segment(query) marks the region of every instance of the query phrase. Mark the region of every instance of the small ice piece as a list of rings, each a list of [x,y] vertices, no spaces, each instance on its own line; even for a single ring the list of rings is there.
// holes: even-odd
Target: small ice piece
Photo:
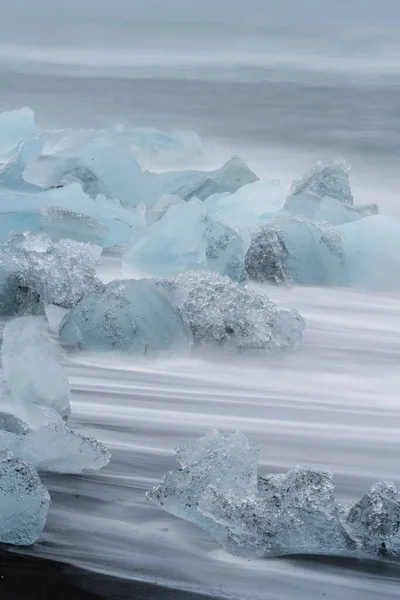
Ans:
[[[351,190],[349,178],[350,169],[343,160],[337,160],[332,165],[326,166],[319,162],[314,167],[310,169],[300,181],[294,181],[292,187],[292,195],[300,194],[306,192],[310,192],[316,194],[322,198],[326,196],[337,199],[346,204],[353,205],[353,196]]]
[[[75,212],[67,209],[54,206],[46,206],[41,209],[42,220],[40,229],[55,242],[66,238],[81,242],[91,243],[100,246],[104,246],[108,233],[108,228],[100,223],[97,219],[84,214]]]
[[[30,430],[29,426],[23,421],[14,415],[9,413],[4,412],[0,412],[0,430],[17,435],[25,434],[29,432]]]
[[[213,348],[230,352],[249,352],[264,353],[268,351],[288,351],[297,349],[302,339],[302,332],[305,327],[304,321],[296,310],[288,311],[281,310],[265,296],[242,288],[228,278],[212,271],[190,271],[169,280],[162,280],[157,283],[168,295],[172,303],[180,309],[193,334],[195,345],[199,347]]]
[[[392,482],[380,482],[373,485],[360,501],[353,506],[348,513],[347,518],[347,523],[351,528],[355,535],[360,539],[366,550],[382,555],[387,554],[387,546],[393,536],[399,532],[400,526],[400,494]]]
[[[165,351],[188,352],[191,346],[191,335],[182,318],[178,309],[172,306],[164,294],[151,280],[129,280],[113,281],[97,292],[88,295],[74,308],[69,312],[61,324],[59,335],[61,343],[74,346],[84,350],[117,350],[142,355],[153,355]]]
[[[111,454],[103,444],[93,438],[84,436],[70,429],[63,422],[46,424],[20,438],[20,442],[14,452],[21,459],[33,465],[40,472],[53,472],[67,474],[78,474],[85,470],[99,470],[108,464]]]
[[[38,317],[20,317],[7,323],[4,329],[2,349],[1,348],[4,379],[15,400],[17,414],[28,414],[33,423],[39,423],[45,420],[58,420],[69,417],[70,411],[70,389],[66,375],[51,343],[45,332],[45,319]]]
[[[45,305],[54,304],[67,308],[71,308],[86,294],[101,288],[102,284],[95,275],[95,266],[101,254],[101,248],[90,244],[86,244],[67,239],[52,244],[50,238],[42,235],[15,236],[6,242],[0,243],[0,311],[2,315],[35,314],[43,314]]]
[[[0,543],[27,546],[34,544],[40,536],[44,528],[50,503],[50,497],[47,489],[43,486],[35,469],[30,465],[18,459],[10,452],[0,453],[0,511],[1,515],[0,530]]]
[[[34,121],[34,114],[32,110],[26,107],[16,110],[0,113],[0,156],[3,156],[16,149],[24,139],[36,133],[36,129]]]
[[[345,254],[341,237],[338,231],[322,223],[311,222],[301,217],[282,216],[271,220],[265,224],[253,235],[250,247],[245,257],[245,267],[250,278],[257,281],[279,284],[318,285],[339,285],[343,279],[345,263]]]
[[[244,268],[243,243],[239,233],[228,226],[213,221],[207,214],[206,206],[199,199],[194,199],[187,202],[170,206],[164,216],[150,227],[125,254],[123,260],[128,266],[133,266],[142,273],[153,276],[168,276],[175,275],[185,270],[203,268],[215,270],[236,280],[242,282],[246,280],[246,273]]]
[[[148,492],[147,498],[154,503],[176,516],[195,522],[199,520],[198,502],[209,485],[215,484],[222,490],[230,490],[242,497],[256,489],[257,481],[257,461],[260,448],[239,432],[226,434],[218,430],[215,430],[195,442],[190,442],[176,450],[176,456],[180,466],[177,470],[167,473],[161,485]]]

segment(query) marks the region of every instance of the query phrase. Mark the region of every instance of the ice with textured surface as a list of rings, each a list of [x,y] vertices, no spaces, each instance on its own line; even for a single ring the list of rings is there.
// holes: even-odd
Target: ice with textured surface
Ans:
[[[280,216],[263,225],[253,236],[250,247],[245,257],[245,267],[250,278],[258,281],[279,284],[322,285],[337,285],[342,282],[345,264],[345,253],[340,233],[335,229],[323,224],[309,221],[302,217]]]
[[[97,219],[84,214],[75,212],[71,210],[54,206],[44,206],[41,210],[42,217],[40,230],[51,238],[55,242],[66,238],[85,243],[90,243],[101,246],[105,246],[105,241],[108,235],[108,228],[100,223]]]
[[[35,469],[30,465],[18,459],[10,452],[0,453],[0,510],[1,514],[0,531],[0,542],[9,544],[26,546],[34,543],[40,536],[45,525],[48,510],[50,503],[50,497],[48,491],[42,484]]]
[[[66,375],[45,330],[45,319],[38,317],[20,317],[7,323],[4,329],[2,349],[2,360],[4,380],[14,399],[15,403],[12,411],[30,424],[35,424],[52,420],[60,420],[67,417],[70,413],[70,389]]]
[[[168,295],[172,303],[180,309],[193,334],[195,346],[219,349],[230,352],[249,352],[264,353],[270,351],[288,351],[296,349],[302,341],[302,332],[305,327],[304,321],[297,311],[287,311],[281,310],[265,296],[242,288],[227,277],[211,271],[189,271],[169,280],[162,280],[157,283]]]
[[[350,170],[344,161],[340,160],[334,162],[331,166],[326,166],[319,162],[307,172],[300,181],[294,181],[292,187],[292,194],[294,195],[306,192],[310,192],[316,194],[322,198],[326,196],[337,199],[346,204],[353,205],[353,196],[351,190],[349,176]]]
[[[74,308],[66,316],[60,326],[60,343],[76,346],[81,349],[116,350],[142,355],[152,355],[167,351],[188,352],[191,346],[191,335],[182,318],[178,309],[173,307],[161,290],[150,280],[124,280],[111,282],[95,293],[89,294]]]

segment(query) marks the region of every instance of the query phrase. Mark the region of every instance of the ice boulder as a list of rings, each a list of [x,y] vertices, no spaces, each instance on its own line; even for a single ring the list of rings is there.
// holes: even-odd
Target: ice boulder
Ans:
[[[297,311],[287,311],[281,310],[265,296],[242,288],[227,277],[211,271],[189,271],[174,278],[159,281],[158,285],[165,291],[173,304],[179,308],[193,335],[195,345],[200,348],[212,348],[229,352],[247,352],[264,353],[268,351],[285,351],[297,349],[302,339],[302,332],[305,327],[304,321]]]
[[[326,166],[319,162],[305,174],[303,178],[299,181],[294,181],[292,187],[292,195],[301,194],[305,192],[309,192],[317,195],[322,198],[327,196],[341,201],[346,204],[353,205],[353,196],[351,190],[349,178],[350,169],[342,159],[334,162],[331,166]]]
[[[346,531],[340,520],[340,512],[336,505],[332,474],[303,467],[297,467],[284,474],[257,477],[258,448],[240,433],[226,434],[219,431],[214,432],[176,452],[180,466],[177,470],[167,473],[162,483],[147,494],[149,500],[174,515],[194,522],[206,531],[227,550],[238,555],[259,557],[301,553],[350,554],[356,550],[356,544]]]
[[[312,222],[300,217],[291,217],[281,216],[267,222],[253,235],[250,247],[245,257],[245,267],[250,278],[257,281],[279,284],[324,285],[337,285],[342,282],[345,264],[345,253],[340,233],[335,229],[321,223]]]
[[[0,543],[25,546],[32,545],[40,536],[45,525],[50,499],[47,489],[43,486],[35,469],[30,465],[18,459],[10,452],[0,453],[0,510],[1,514],[0,531]]]
[[[126,264],[147,275],[156,276],[171,276],[187,270],[203,268],[217,271],[237,281],[242,282],[246,280],[246,273],[244,268],[243,243],[239,233],[230,227],[214,221],[208,215],[204,203],[196,199],[170,206],[162,218],[153,224],[146,233],[141,236],[125,254],[123,260]]]
[[[339,225],[350,222],[369,216],[379,214],[379,209],[377,205],[373,204],[358,206],[347,204],[335,198],[327,197],[322,198],[315,194],[308,192],[304,192],[295,195],[289,196],[286,201],[284,208],[285,211],[293,215],[302,216],[310,220],[317,221],[323,221],[331,225]]]
[[[173,307],[161,290],[151,280],[122,280],[109,283],[100,290],[88,295],[74,308],[69,312],[61,323],[59,335],[61,343],[74,346],[86,350],[116,350],[141,355],[152,355],[167,351],[189,352],[191,344],[190,330],[186,327],[178,309]]]
[[[3,409],[17,415],[30,424],[36,424],[52,420],[60,420],[67,417],[70,413],[70,390],[67,378],[60,362],[47,335],[45,319],[38,317],[21,317],[8,322],[5,327],[3,335],[2,354],[3,376],[6,387],[11,392],[12,396],[0,396],[0,404]]]
[[[0,313],[4,315],[37,314],[43,314],[46,304],[54,304],[67,308],[71,308],[85,295],[101,288],[102,284],[95,275],[95,266],[101,254],[101,248],[90,244],[86,244],[67,239],[54,243],[48,237],[41,235],[25,236],[21,235],[12,237],[5,242],[0,243]]]
[[[376,290],[399,290],[400,286],[400,221],[394,218],[385,215],[369,216],[354,222],[345,224],[335,228],[342,238],[344,251],[346,257],[345,270],[343,285]]]

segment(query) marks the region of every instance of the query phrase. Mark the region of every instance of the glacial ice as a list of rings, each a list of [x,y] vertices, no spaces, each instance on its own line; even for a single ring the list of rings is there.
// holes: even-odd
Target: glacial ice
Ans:
[[[7,410],[20,417],[31,425],[52,420],[60,420],[69,416],[70,412],[70,388],[62,366],[47,335],[45,327],[45,318],[28,316],[18,318],[8,322],[5,326],[3,334],[3,342],[1,350],[4,382],[7,388],[12,394],[11,407],[7,406]],[[0,398],[0,405],[10,405],[10,396]]]
[[[34,112],[29,108],[26,107],[21,109],[4,112],[0,114],[0,158],[5,156],[17,149],[22,141],[36,133],[36,129],[34,121]]]
[[[364,217],[363,219],[342,225],[336,228],[343,240],[343,246],[346,259],[343,285],[353,287],[377,290],[398,290],[400,274],[400,220],[384,215]]]
[[[163,216],[148,229],[124,255],[123,260],[127,265],[132,266],[146,275],[159,276],[171,276],[190,269],[206,269],[215,270],[237,281],[242,282],[246,280],[246,273],[244,268],[243,243],[239,233],[230,227],[214,221],[208,216],[206,206],[198,198],[179,204],[172,204]]]
[[[301,194],[305,192],[309,192],[317,195],[322,198],[327,196],[339,200],[344,203],[349,205],[353,205],[353,196],[351,190],[349,178],[350,169],[343,160],[335,161],[331,166],[326,166],[319,162],[305,174],[303,178],[299,181],[294,181],[292,187],[292,195]]]
[[[147,493],[148,500],[174,515],[198,524],[229,552],[249,557],[262,557],[293,554],[323,554],[355,556],[385,556],[396,560],[400,554],[400,494],[391,482],[376,483],[359,502],[347,508],[336,501],[333,477],[330,473],[303,467],[295,467],[286,473],[257,476],[258,447],[239,432],[228,434],[216,430],[197,441],[176,450],[179,468],[166,474],[161,484]]]
[[[108,228],[100,223],[98,220],[85,214],[77,213],[71,210],[54,206],[44,206],[41,210],[42,217],[40,230],[51,238],[55,242],[68,238],[76,241],[89,243],[103,247],[108,234]]]
[[[117,350],[142,355],[152,355],[167,351],[189,352],[191,344],[191,336],[189,330],[185,325],[178,309],[173,307],[159,288],[150,280],[129,280],[113,281],[94,293],[86,295],[77,306],[68,313],[60,325],[59,336],[61,343],[74,346],[86,350]]]
[[[309,192],[305,192],[290,196],[287,199],[284,207],[285,211],[293,215],[303,216],[308,219],[315,221],[323,221],[331,225],[339,225],[360,219],[364,217],[379,214],[379,209],[377,205],[373,204],[361,206],[346,204],[336,198],[326,197],[321,198],[320,196]]]
[[[289,311],[280,310],[267,297],[242,288],[227,277],[211,271],[189,271],[170,279],[160,280],[158,283],[168,296],[173,304],[179,308],[193,335],[195,346],[219,349],[230,352],[251,352],[262,353],[268,351],[284,351],[297,349],[302,339],[302,332],[305,326],[303,319],[295,310]]]
[[[47,489],[43,486],[35,469],[30,465],[18,459],[10,452],[0,453],[0,511],[1,515],[0,530],[0,543],[26,546],[33,544],[40,536],[45,525],[50,499]]]
[[[5,242],[0,242],[0,315],[20,315],[25,313],[38,314],[43,314],[45,305],[54,304],[67,308],[71,308],[86,294],[101,288],[102,284],[97,278],[95,272],[95,266],[101,254],[101,247],[82,243],[67,239],[61,240],[53,244],[50,239],[43,235],[19,235],[13,236]]]
[[[342,282],[344,270],[346,254],[344,250],[341,235],[337,230],[321,223],[308,221],[302,217],[293,217],[281,216],[266,223],[254,233],[250,246],[245,257],[245,267],[250,278],[258,281],[279,284],[320,285],[337,285]]]

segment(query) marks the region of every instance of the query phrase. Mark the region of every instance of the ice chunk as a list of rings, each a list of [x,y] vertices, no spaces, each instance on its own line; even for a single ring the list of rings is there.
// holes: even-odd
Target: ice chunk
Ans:
[[[167,212],[171,206],[176,205],[183,205],[185,201],[177,196],[167,194],[163,194],[156,203],[153,207],[149,208],[146,212],[146,218],[148,225],[151,225],[162,218]]]
[[[102,224],[95,218],[63,208],[52,206],[46,206],[41,209],[42,219],[41,230],[46,234],[54,241],[58,241],[62,239],[72,239],[77,241],[90,243],[104,247],[108,232],[108,228]]]
[[[379,209],[377,205],[373,204],[360,206],[346,204],[336,198],[326,197],[322,198],[315,194],[308,192],[304,192],[287,197],[284,209],[290,214],[303,216],[310,220],[319,221],[324,221],[332,225],[338,225],[357,220],[364,217],[374,215],[379,213]]]
[[[36,130],[33,111],[26,107],[20,109],[1,113],[0,116],[0,156],[4,156],[17,148],[24,139],[34,134]]]
[[[392,537],[396,535],[400,528],[400,494],[392,482],[381,482],[373,485],[367,494],[357,503],[351,508],[347,516],[347,523],[351,528],[355,535],[359,538],[366,549],[377,554],[385,554],[387,550],[386,546]]]
[[[346,204],[353,205],[353,197],[350,186],[349,175],[350,170],[344,161],[340,160],[333,163],[333,165],[325,166],[319,161],[315,167],[310,169],[300,181],[293,182],[292,191],[293,195],[309,192],[316,194],[321,197],[327,196],[337,199]]]
[[[44,527],[50,502],[50,497],[48,492],[41,482],[34,468],[13,456],[10,452],[0,454],[0,510],[1,514],[0,531],[0,542],[9,544],[27,546],[33,544],[40,536]]]
[[[311,222],[301,217],[290,217],[282,216],[271,220],[265,224],[253,235],[250,247],[245,257],[245,267],[250,278],[258,281],[279,284],[321,285],[331,285],[340,284],[343,279],[345,260],[345,255],[340,234],[335,229],[321,223]]]
[[[234,228],[239,228],[245,239],[245,250],[250,243],[251,231],[267,220],[283,207],[285,203],[286,193],[278,181],[274,180],[263,180],[250,184],[246,185],[230,196],[228,194],[212,196],[206,200],[209,215],[215,220],[221,222]]]
[[[84,436],[70,429],[63,423],[51,423],[44,425],[20,438],[19,443],[13,452],[21,459],[34,465],[39,472],[51,472],[75,474],[80,473],[85,469],[98,470],[108,464],[111,455],[104,445],[93,438]]]
[[[209,172],[193,171],[169,172],[160,174],[151,181],[152,195],[154,199],[153,204],[159,199],[162,194],[176,195],[185,200],[196,198],[203,201],[210,196],[214,194],[229,193],[233,193],[243,186],[258,181],[258,178],[239,157],[232,157],[222,168]]]
[[[101,254],[101,247],[77,242],[68,239],[52,244],[50,238],[42,235],[30,236],[16,236],[5,242],[0,243],[0,310],[2,315],[11,315],[28,313],[35,314],[43,314],[45,305],[54,304],[67,308],[73,307],[85,294],[101,288],[102,284],[97,278],[95,272],[95,266]]]
[[[51,420],[65,418],[70,414],[70,390],[67,378],[61,364],[56,355],[52,345],[45,332],[45,320],[40,317],[20,317],[9,322],[5,326],[3,336],[2,353],[3,375],[8,388],[11,392],[15,401],[13,413],[17,414],[29,423],[36,423]]]
[[[68,312],[68,310],[58,306],[54,305],[47,305],[45,308],[45,314],[47,319],[50,332],[58,336],[59,328],[61,322]]]
[[[163,280],[158,283],[169,296],[172,302],[180,309],[192,332],[195,344],[200,347],[221,349],[230,352],[260,352],[296,349],[300,343],[305,325],[301,316],[295,311],[281,311],[267,297],[242,288],[227,277],[210,271],[189,271],[170,280]]]
[[[167,473],[161,485],[155,488],[147,494],[148,499],[177,516],[196,522],[198,518],[198,503],[202,495],[209,485],[214,484],[223,490],[232,490],[242,496],[255,489],[257,482],[257,463],[259,448],[239,432],[228,434],[215,430],[199,440],[178,448],[176,452],[177,459],[180,465],[179,469]]]
[[[29,426],[23,421],[14,415],[9,413],[4,412],[0,412],[0,430],[6,432],[17,435],[28,433],[30,430]]]
[[[145,355],[153,355],[163,351],[188,351],[191,344],[191,336],[181,317],[179,310],[173,307],[165,296],[151,280],[123,280],[111,282],[98,292],[88,295],[73,309],[69,312],[61,324],[59,336],[61,343],[76,346],[81,349],[106,350],[111,349]]]
[[[230,227],[215,222],[208,216],[206,207],[201,201],[194,199],[185,203],[172,205],[161,219],[152,225],[149,229],[125,254],[123,259],[126,264],[134,267],[141,272],[153,276],[170,276],[189,269],[204,268],[215,270],[241,282],[246,280],[243,258],[243,244],[240,235]]]
[[[297,467],[284,474],[257,478],[258,448],[240,433],[227,434],[215,431],[188,445],[189,451],[185,448],[176,452],[181,468],[167,473],[162,483],[147,494],[149,500],[176,516],[189,520],[199,525],[230,552],[247,556],[261,556],[303,553],[353,553],[357,546],[341,524],[335,500],[332,474],[303,467]]]
[[[336,229],[343,239],[343,246],[346,258],[345,271],[343,285],[378,290],[398,290],[400,279],[400,221],[384,215],[366,217],[366,218],[339,226]]]

